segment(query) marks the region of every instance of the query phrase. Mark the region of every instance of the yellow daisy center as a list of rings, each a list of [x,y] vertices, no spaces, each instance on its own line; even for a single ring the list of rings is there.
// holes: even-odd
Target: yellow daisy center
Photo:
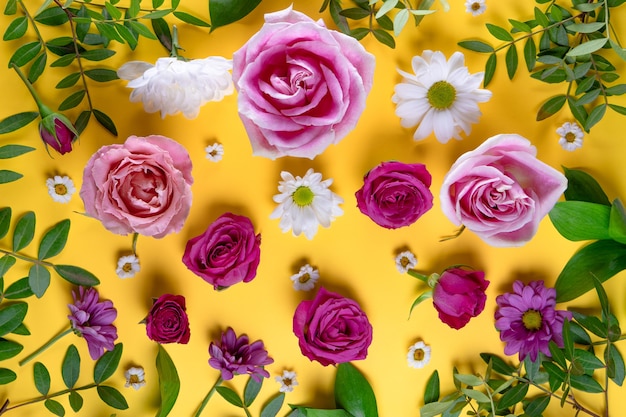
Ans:
[[[305,283],[309,281],[311,277],[310,277],[309,273],[305,273],[301,275],[298,280],[299,280],[300,283]]]
[[[572,143],[575,142],[576,138],[576,135],[572,132],[568,132],[565,136],[565,138],[568,143]]]
[[[526,329],[532,331],[536,331],[542,328],[542,316],[540,312],[535,310],[530,309],[523,313],[522,320],[523,324]]]
[[[314,199],[315,195],[309,187],[305,186],[299,186],[293,194],[292,197],[294,201],[298,206],[302,207],[310,205]]]
[[[416,349],[413,354],[413,357],[415,361],[421,361],[423,360],[425,356],[425,351],[424,353],[423,349]]]
[[[474,2],[473,4],[472,2],[471,8],[473,11],[477,11],[479,10],[481,6],[480,3],[476,2]]]
[[[123,271],[128,273],[132,271],[132,267],[133,267],[131,263],[125,263],[122,268]]]
[[[61,195],[66,195],[68,191],[66,186],[63,184],[55,184],[54,187],[55,193],[58,195],[63,196]]]
[[[139,375],[132,374],[131,376],[130,374],[129,383],[132,384],[136,384],[141,382],[141,381],[138,376]]]
[[[405,256],[403,256],[400,260],[400,262],[401,266],[406,268],[409,264],[409,259]]]
[[[432,107],[439,110],[443,110],[448,108],[452,106],[455,101],[456,95],[456,90],[453,85],[452,85],[446,81],[438,81],[432,85],[429,89],[427,93],[427,98],[429,102]]]

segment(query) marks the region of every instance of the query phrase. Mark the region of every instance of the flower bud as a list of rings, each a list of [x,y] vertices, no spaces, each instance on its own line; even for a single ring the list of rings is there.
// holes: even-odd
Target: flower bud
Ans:
[[[42,118],[39,127],[40,135],[46,146],[50,146],[62,155],[72,151],[72,144],[78,137],[78,133],[70,121],[63,115],[56,113],[52,113]]]

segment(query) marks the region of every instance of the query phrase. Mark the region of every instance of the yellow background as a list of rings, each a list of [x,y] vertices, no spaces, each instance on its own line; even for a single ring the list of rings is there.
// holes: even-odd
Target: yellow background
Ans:
[[[562,166],[583,168],[598,179],[611,198],[626,196],[624,127],[626,119],[611,111],[585,138],[583,148],[571,153],[561,149],[555,129],[572,118],[566,110],[543,122],[534,122],[538,106],[549,96],[564,92],[564,85],[552,86],[529,78],[520,54],[520,67],[512,83],[506,76],[503,53],[499,55],[499,66],[490,88],[494,95],[489,102],[480,105],[483,115],[469,137],[442,145],[432,136],[421,142],[412,141],[413,129],[402,129],[391,101],[394,85],[402,80],[395,69],[411,70],[410,59],[425,49],[440,50],[447,56],[460,49],[456,42],[472,37],[491,41],[484,24],[489,22],[507,26],[506,18],[531,19],[533,3],[488,1],[487,12],[477,18],[465,12],[462,1],[456,0],[447,13],[436,3],[437,13],[426,17],[418,29],[408,25],[398,39],[395,51],[368,37],[361,42],[377,58],[374,84],[358,126],[347,137],[315,159],[282,158],[275,161],[252,156],[250,144],[237,114],[237,94],[226,97],[222,102],[205,104],[196,120],[145,113],[140,103],[129,103],[126,82],[88,83],[94,106],[113,117],[120,134],[114,138],[92,120],[71,154],[48,156],[39,140],[36,123],[0,138],[0,144],[19,144],[37,147],[37,151],[2,162],[2,167],[24,173],[22,180],[0,186],[0,205],[13,208],[13,219],[31,209],[37,213],[36,240],[23,253],[34,256],[39,237],[53,224],[68,217],[72,224],[67,248],[51,262],[82,266],[101,278],[100,296],[112,300],[119,313],[115,323],[125,349],[119,369],[109,382],[124,393],[131,408],[125,411],[112,410],[98,399],[94,390],[82,392],[86,403],[78,415],[96,417],[112,415],[137,417],[154,415],[159,405],[157,373],[154,364],[158,345],[148,339],[141,321],[151,306],[151,299],[166,293],[185,295],[191,324],[191,339],[189,345],[164,345],[176,364],[181,380],[181,392],[171,416],[191,416],[219,374],[208,365],[208,346],[228,325],[254,340],[262,339],[275,362],[267,368],[271,375],[251,411],[258,416],[261,404],[279,390],[274,378],[285,369],[297,371],[299,386],[285,398],[287,403],[333,408],[334,369],[302,357],[292,330],[292,315],[299,302],[315,294],[293,291],[289,278],[305,261],[320,269],[320,285],[357,300],[368,315],[375,331],[367,359],[353,363],[366,375],[376,393],[380,416],[418,416],[426,380],[435,369],[439,369],[443,395],[452,391],[452,367],[466,373],[485,371],[479,352],[502,353],[503,346],[493,325],[496,295],[509,291],[514,280],[544,279],[551,286],[565,263],[581,244],[564,240],[545,217],[534,240],[520,248],[491,248],[468,230],[458,239],[441,243],[439,237],[452,233],[455,227],[443,215],[436,197],[433,209],[411,226],[392,231],[379,227],[357,209],[354,194],[362,184],[363,174],[382,161],[424,162],[433,176],[432,192],[437,198],[443,177],[456,158],[497,133],[517,133],[530,139],[538,149],[538,158],[558,169]],[[81,215],[84,206],[77,192],[67,206],[53,202],[46,191],[45,180],[54,175],[69,175],[80,189],[84,164],[101,145],[123,142],[129,135],[161,134],[175,139],[187,148],[194,164],[193,207],[182,232],[159,239],[139,237],[138,248],[142,271],[133,279],[121,280],[115,274],[116,259],[131,249],[131,236],[117,236],[105,230],[99,222]],[[183,266],[181,259],[186,241],[204,231],[210,222],[227,210],[249,216],[262,236],[261,261],[255,280],[218,292]],[[407,320],[410,304],[425,288],[409,276],[396,272],[393,255],[405,247],[416,253],[419,260],[418,269],[426,273],[439,272],[448,265],[463,263],[485,271],[490,283],[485,311],[461,330],[453,330],[440,322],[430,300],[424,303]],[[344,212],[328,229],[321,229],[312,241],[280,232],[278,221],[269,219],[282,169],[302,176],[309,167],[334,180],[331,189],[345,199]],[[262,26],[263,14],[290,6],[288,0],[265,1],[247,19],[209,34],[207,30],[178,24],[185,58],[219,55],[229,58]],[[43,299],[30,298],[26,323],[33,335],[15,338],[26,346],[21,355],[0,365],[17,370],[17,361],[66,327],[71,286],[53,273],[52,282]],[[68,344],[75,343],[82,357],[81,385],[91,382],[91,363],[85,342],[70,334],[38,358],[51,370],[52,392],[64,389],[59,367]],[[0,64],[1,100],[0,117],[37,109],[15,73]],[[158,43],[142,38],[135,53],[114,43],[117,55],[103,64],[114,70],[128,60],[154,61],[167,53]],[[32,363],[20,368],[17,381],[0,388],[0,401],[21,402],[38,396],[32,378]],[[67,69],[48,68],[35,87],[53,108],[73,90],[55,90],[54,85],[68,73]],[[432,361],[423,369],[408,368],[406,356],[409,346],[421,339],[432,348]],[[618,319],[625,320],[624,277],[623,273],[606,283]],[[123,370],[132,365],[145,367],[147,386],[138,391],[124,388]],[[214,395],[204,416],[236,416],[244,413]],[[318,14],[321,1],[295,1],[294,8],[333,27],[328,14]],[[612,384],[609,391],[612,415],[623,413],[625,390]],[[205,159],[204,148],[215,140],[225,145],[224,159],[216,164]],[[32,28],[23,40],[0,43],[0,54],[5,65],[15,48],[33,37]],[[483,71],[486,55],[464,51],[470,72]],[[182,1],[181,8],[209,20],[205,2]],[[48,415],[41,402],[8,413],[14,416]],[[4,277],[8,284],[26,275],[29,264],[19,261]],[[571,304],[585,309],[597,305],[592,293]],[[574,416],[572,409],[561,410],[554,400],[549,416]],[[603,400],[599,395],[584,397],[584,404],[597,409]],[[226,384],[241,392],[246,377],[237,377]],[[43,28],[44,37],[60,36],[59,28]],[[32,13],[41,2],[25,1]],[[1,16],[0,27],[5,28],[12,18]],[[59,397],[69,414],[73,414],[65,397]],[[10,237],[3,238],[1,248],[10,248]],[[621,38],[626,41],[622,19]],[[286,405],[278,415],[287,414]]]

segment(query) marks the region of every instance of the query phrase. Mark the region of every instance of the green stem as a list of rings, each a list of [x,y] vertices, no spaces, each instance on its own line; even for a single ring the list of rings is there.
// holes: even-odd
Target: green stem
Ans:
[[[0,415],[11,410],[46,400],[52,398],[67,394],[71,392],[86,390],[92,388],[97,387],[97,384],[93,383],[81,387],[75,388],[67,389],[51,394],[44,396],[37,397],[37,398],[20,403],[13,406],[8,406],[9,402],[8,398],[5,402],[3,406],[0,410]]]
[[[572,397],[567,397],[563,402],[570,405],[579,412],[582,412],[592,417],[601,417],[600,415],[586,408],[580,404],[577,400]],[[562,400],[562,397],[555,393],[547,389],[541,385],[534,382],[530,380],[520,376],[514,376],[517,380],[526,383],[530,384],[547,394],[559,400]]]
[[[407,274],[424,282],[424,283],[428,283],[428,276],[422,274],[412,269],[407,270]]]
[[[28,262],[35,264],[37,264],[48,267],[53,267],[55,266],[51,263],[33,258],[23,255],[19,254],[15,252],[3,249],[0,248],[0,253],[3,253]]]
[[[46,343],[38,349],[19,362],[19,366],[22,366],[29,362],[37,356],[46,350],[51,346],[57,341],[66,335],[74,332],[71,327],[61,332],[52,338]]]
[[[137,242],[139,234],[135,232],[134,234],[133,232],[132,243],[132,252],[136,257],[137,253],[136,250]]]
[[[594,346],[599,345],[603,345],[609,343],[613,343],[615,342],[610,342],[607,340],[602,340],[600,341],[593,342],[590,344]],[[616,342],[626,340],[626,334],[624,334],[619,337],[619,338],[614,341]]]
[[[223,382],[221,375],[220,375],[205,397],[202,402],[199,408],[195,414],[194,417],[199,417],[206,406],[219,385]]]
[[[17,65],[13,62],[9,65],[15,70],[29,91],[31,95],[35,101],[38,107],[42,117],[45,117],[51,111],[44,106],[42,101],[38,94],[30,82],[24,74]]]

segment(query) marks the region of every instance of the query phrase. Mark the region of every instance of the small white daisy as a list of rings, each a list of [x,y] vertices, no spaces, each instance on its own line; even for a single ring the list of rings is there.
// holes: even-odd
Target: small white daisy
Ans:
[[[481,113],[477,103],[489,101],[492,94],[489,90],[479,88],[484,79],[484,73],[469,74],[468,68],[464,66],[464,55],[460,52],[455,52],[447,62],[443,52],[426,50],[422,55],[413,57],[412,64],[414,75],[398,70],[403,77],[402,83],[396,84],[392,100],[396,105],[395,114],[401,118],[401,125],[406,128],[418,126],[413,136],[414,140],[421,140],[433,133],[439,142],[446,143],[452,138],[460,140],[460,132],[471,133],[471,125],[477,123]]]
[[[584,133],[579,125],[575,122],[566,122],[556,130],[557,134],[560,136],[559,143],[563,149],[569,151],[573,151],[578,148],[582,147],[583,141]]]
[[[312,290],[319,278],[319,271],[315,269],[308,264],[301,267],[298,273],[291,276],[290,278],[293,283],[294,290],[307,291]]]
[[[218,143],[213,143],[205,148],[206,156],[206,158],[213,162],[218,162],[222,160],[224,153],[224,148],[222,144]]]
[[[406,273],[410,269],[414,268],[417,264],[417,260],[415,255],[409,251],[403,251],[396,256],[395,261],[397,270],[402,273]]]
[[[77,191],[72,180],[67,176],[62,177],[57,175],[52,178],[47,178],[46,183],[49,194],[55,202],[64,203],[68,203],[71,199],[72,195]]]
[[[422,368],[428,364],[430,360],[431,354],[431,348],[425,344],[421,340],[410,347],[407,357],[408,365],[414,368]]]
[[[466,12],[470,13],[474,16],[476,16],[480,15],[484,13],[486,9],[486,4],[485,0],[466,0],[465,2]]]
[[[140,266],[139,259],[134,255],[127,255],[119,258],[117,265],[116,271],[117,275],[121,278],[131,278],[135,276],[140,270]]]
[[[140,367],[131,367],[125,371],[125,376],[126,380],[125,387],[127,388],[132,386],[135,390],[139,390],[142,386],[146,385],[144,368]]]
[[[285,171],[281,172],[282,179],[279,183],[278,189],[281,194],[274,195],[273,200],[280,205],[269,215],[271,219],[280,218],[280,228],[284,233],[291,229],[294,236],[304,233],[308,239],[312,239],[317,232],[318,226],[329,227],[331,222],[338,216],[343,215],[343,210],[338,206],[345,201],[328,188],[332,183],[333,179],[322,180],[322,175],[309,169],[303,177],[295,176]]]
[[[276,376],[274,379],[282,385],[279,389],[280,392],[292,392],[294,388],[298,383],[295,372],[284,370],[282,376]]]

